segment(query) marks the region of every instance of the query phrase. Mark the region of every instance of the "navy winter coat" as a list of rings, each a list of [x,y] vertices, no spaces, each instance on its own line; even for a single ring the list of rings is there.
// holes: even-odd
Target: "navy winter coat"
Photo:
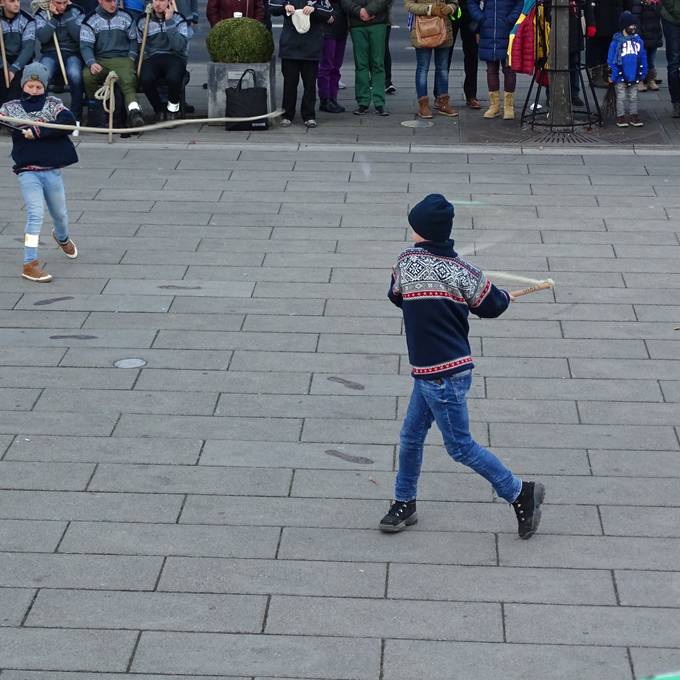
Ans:
[[[507,60],[507,52],[509,35],[521,12],[523,5],[523,0],[485,0],[481,10],[479,0],[468,0],[469,15],[473,26],[477,24],[476,32],[480,33],[479,48],[479,58],[485,62],[503,61]]]

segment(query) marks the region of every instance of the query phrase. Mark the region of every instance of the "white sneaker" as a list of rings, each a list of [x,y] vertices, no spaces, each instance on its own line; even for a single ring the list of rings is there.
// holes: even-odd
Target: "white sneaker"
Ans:
[[[282,118],[280,121],[280,126],[284,128],[290,127],[292,125],[292,121],[291,120],[286,118]]]
[[[309,120],[304,121],[304,125],[308,128],[314,128],[318,127],[318,124],[316,120],[312,119],[307,119]]]
[[[346,85],[340,80],[338,86],[339,89],[342,90],[346,89]]]

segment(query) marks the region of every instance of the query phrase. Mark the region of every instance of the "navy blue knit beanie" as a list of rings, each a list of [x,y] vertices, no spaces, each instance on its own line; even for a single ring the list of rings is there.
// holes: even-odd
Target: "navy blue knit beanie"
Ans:
[[[453,225],[454,207],[442,194],[429,194],[412,208],[408,216],[409,224],[417,234],[427,240],[437,242],[446,242],[450,237]]]
[[[619,20],[619,30],[622,31],[629,26],[636,25],[636,21],[634,15],[629,11],[625,11],[620,14]]]

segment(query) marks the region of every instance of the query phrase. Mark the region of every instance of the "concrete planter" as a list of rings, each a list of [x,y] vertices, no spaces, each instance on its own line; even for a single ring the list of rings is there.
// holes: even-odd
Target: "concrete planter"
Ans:
[[[252,69],[256,72],[255,85],[266,88],[268,95],[268,112],[275,111],[276,105],[275,58],[269,63],[243,63],[231,64],[211,62],[207,63],[208,75],[208,116],[212,118],[223,117],[225,113],[226,101],[225,89],[229,87],[235,87],[246,69]],[[248,75],[244,81],[244,86],[252,86],[252,78]]]

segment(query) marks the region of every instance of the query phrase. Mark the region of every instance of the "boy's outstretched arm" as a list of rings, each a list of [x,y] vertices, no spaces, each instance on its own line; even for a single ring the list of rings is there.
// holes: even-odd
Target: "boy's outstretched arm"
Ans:
[[[399,280],[398,269],[394,268],[392,273],[389,287],[388,292],[388,297],[393,304],[401,308],[403,300],[402,295],[398,281]]]
[[[477,288],[474,293],[467,301],[471,312],[482,318],[495,318],[501,315],[508,307],[511,300],[510,294],[505,290],[497,288],[481,271]]]

